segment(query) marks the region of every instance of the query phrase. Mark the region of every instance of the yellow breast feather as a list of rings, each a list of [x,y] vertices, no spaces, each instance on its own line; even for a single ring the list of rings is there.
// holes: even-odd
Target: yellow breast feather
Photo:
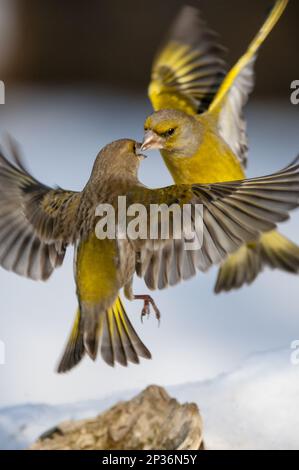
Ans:
[[[76,267],[76,277],[78,293],[81,301],[96,303],[112,295],[116,289],[117,269],[116,263],[117,251],[115,240],[99,240],[94,233],[85,241],[81,242],[78,248]]]

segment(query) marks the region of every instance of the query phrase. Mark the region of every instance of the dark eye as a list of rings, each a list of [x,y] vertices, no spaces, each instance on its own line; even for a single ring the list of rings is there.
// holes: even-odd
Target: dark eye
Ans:
[[[169,129],[161,135],[163,136],[161,137],[168,137],[174,134],[175,130],[174,128],[171,128]]]

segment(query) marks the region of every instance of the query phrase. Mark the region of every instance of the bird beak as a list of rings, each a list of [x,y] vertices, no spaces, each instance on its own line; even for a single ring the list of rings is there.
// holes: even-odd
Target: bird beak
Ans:
[[[141,151],[147,150],[150,149],[162,149],[164,145],[163,144],[163,139],[154,132],[150,130],[145,132],[143,141],[141,147]]]
[[[142,149],[142,144],[138,142],[136,142],[135,145],[135,153],[137,157],[141,160],[145,159],[146,157],[147,159],[147,156],[141,153]]]

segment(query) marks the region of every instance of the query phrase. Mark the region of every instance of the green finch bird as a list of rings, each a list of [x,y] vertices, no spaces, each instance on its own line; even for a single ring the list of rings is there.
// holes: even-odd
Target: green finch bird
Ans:
[[[14,163],[0,153],[0,265],[6,269],[35,280],[47,280],[55,268],[62,264],[66,249],[71,244],[75,248],[74,265],[78,302],[78,309],[73,327],[64,353],[58,367],[58,372],[64,372],[75,366],[86,353],[95,361],[99,349],[105,361],[112,366],[116,362],[125,366],[129,362],[138,362],[140,357],[149,358],[150,354],[135,332],[125,312],[119,295],[122,288],[128,300],[140,299],[144,301],[143,314],[148,312],[150,302],[159,317],[159,313],[150,295],[134,295],[132,285],[135,272],[153,289],[174,285],[181,280],[190,278],[197,270],[206,271],[210,266],[221,262],[245,243],[254,242],[262,233],[272,231],[278,223],[288,219],[288,212],[299,206],[299,159],[282,171],[269,176],[217,184],[181,184],[158,189],[148,189],[138,180],[138,168],[143,157],[140,153],[140,146],[133,140],[124,139],[111,143],[101,150],[96,159],[89,180],[81,192],[66,191],[60,188],[53,189],[44,185],[31,176],[14,150]],[[148,230],[151,226],[151,209],[153,205],[165,208],[170,220],[168,236],[164,235],[162,219],[158,219],[156,236],[136,237],[127,229],[132,218],[126,223],[126,236],[119,236],[119,212],[119,200],[121,196],[126,198],[126,209],[139,206],[146,211],[142,214]],[[185,245],[187,234],[183,231],[179,237],[172,218],[174,204],[180,208],[187,206],[190,210],[193,236],[199,242],[194,250],[187,250]],[[115,237],[99,239],[97,229],[100,218],[98,210],[103,205],[114,209],[116,225]],[[202,224],[197,225],[195,216],[199,204],[201,208]]]
[[[153,64],[149,94],[155,113],[146,120],[143,149],[156,148],[160,149],[165,163],[176,184],[191,184],[200,181],[204,183],[224,182],[245,177],[248,147],[243,109],[254,86],[254,64],[259,48],[279,19],[288,4],[288,0],[278,0],[263,25],[245,53],[227,74],[223,59],[223,49],[218,44],[215,34],[209,30],[199,17],[196,9],[189,7],[184,8],[173,28],[167,41],[158,54]],[[293,273],[299,273],[299,247],[276,231],[263,235],[253,243],[245,245],[224,261],[220,268],[215,288],[215,292],[226,291],[252,283],[265,266],[276,268]]]

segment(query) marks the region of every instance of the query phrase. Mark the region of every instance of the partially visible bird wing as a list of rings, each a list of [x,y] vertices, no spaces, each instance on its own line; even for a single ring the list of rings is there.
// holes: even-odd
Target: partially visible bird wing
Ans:
[[[277,0],[265,22],[249,46],[245,54],[239,60],[227,75],[209,108],[208,112],[216,115],[220,134],[223,138],[230,146],[233,151],[238,157],[242,165],[246,168],[248,148],[246,129],[246,123],[243,114],[243,109],[254,86],[254,65],[258,50],[278,21],[283,13],[288,3],[288,0]]]
[[[254,67],[256,56],[254,56],[240,71],[227,93],[226,97],[223,101],[222,105],[219,109],[218,116],[218,128],[221,136],[230,147],[238,158],[243,167],[246,168],[248,156],[248,146],[247,127],[243,112],[250,94],[254,87]]]
[[[14,164],[9,161],[0,150],[0,265],[6,269],[35,280],[47,280],[54,269],[62,264],[67,244],[72,242],[73,225],[71,222],[78,208],[80,197],[80,193],[51,188],[42,184],[30,175],[21,161],[17,153],[13,152]]]
[[[167,39],[154,60],[152,68],[151,81],[148,91],[154,110],[167,109],[178,109],[193,114],[207,110],[225,75],[225,67],[223,57],[224,50],[218,43],[217,35],[209,30],[201,18],[198,9],[190,6],[184,6],[178,16],[170,31]]]
[[[219,263],[245,243],[255,240],[263,233],[274,229],[277,223],[287,220],[289,211],[299,206],[299,158],[286,169],[269,176],[225,183],[210,184],[204,185],[199,184],[171,186],[166,188],[154,190],[146,189],[138,189],[130,196],[131,200],[145,205],[148,212],[151,204],[166,204],[166,214],[170,214],[170,228],[168,240],[162,233],[162,226],[161,219],[155,222],[151,227],[158,227],[158,234],[156,239],[150,238],[150,224],[146,239],[130,240],[137,254],[136,273],[143,278],[150,289],[162,289],[168,285],[174,285],[183,279],[187,279],[195,274],[196,270],[205,271],[212,265]],[[191,229],[186,229],[187,225],[180,218],[181,225],[185,229],[178,239],[175,235],[176,231],[171,212],[172,204],[187,205],[187,210],[192,217]],[[192,232],[198,244],[196,249],[186,249],[185,241]],[[196,225],[196,213],[199,224]]]

